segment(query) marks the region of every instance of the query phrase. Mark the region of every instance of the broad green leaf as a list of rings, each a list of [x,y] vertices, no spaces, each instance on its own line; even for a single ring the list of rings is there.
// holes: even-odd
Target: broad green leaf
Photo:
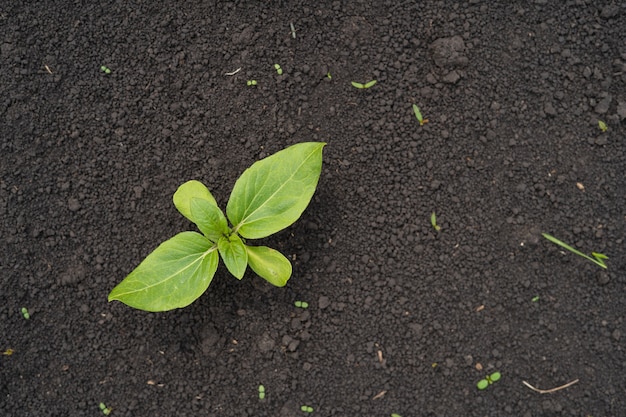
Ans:
[[[239,236],[233,234],[228,238],[224,236],[219,239],[218,244],[218,249],[223,261],[230,273],[238,279],[242,279],[246,269],[248,260],[248,255],[244,244]]]
[[[265,246],[245,246],[248,254],[248,264],[255,273],[269,282],[273,285],[278,287],[282,287],[286,284],[290,277],[292,272],[292,266],[289,260],[278,251]]]
[[[182,232],[161,244],[150,254],[121,282],[112,290],[108,297],[109,301],[118,300],[134,308],[152,312],[170,310],[184,307],[192,303],[206,291],[214,275],[218,265],[218,252],[212,248],[213,244],[203,236],[195,232]]]
[[[228,234],[229,232],[227,221],[223,213],[218,206],[212,204],[206,200],[198,198],[192,198],[190,206],[191,216],[200,230],[207,238],[213,242],[217,242],[221,237]]]
[[[322,166],[322,150],[326,143],[319,142],[307,142],[291,146],[257,162],[247,169],[236,182],[227,205],[227,217],[234,226],[233,231],[246,238],[253,239],[262,238],[282,230],[295,222],[309,204],[318,182]]]
[[[217,202],[210,192],[207,187],[197,180],[192,180],[183,184],[178,188],[173,197],[173,201],[175,206],[182,215],[191,221],[197,224],[191,213],[190,205],[193,198],[197,198],[205,200],[214,205],[217,206]]]

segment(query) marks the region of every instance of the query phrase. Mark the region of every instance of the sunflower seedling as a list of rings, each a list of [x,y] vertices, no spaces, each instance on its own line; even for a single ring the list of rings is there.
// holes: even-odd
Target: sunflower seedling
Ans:
[[[266,399],[265,398],[265,387],[263,385],[259,385],[258,390],[259,399],[262,400]]]
[[[298,308],[300,308],[304,309],[308,308],[309,304],[307,302],[301,301],[295,301],[294,305]]]
[[[501,379],[501,375],[499,372],[495,372],[490,375],[486,376],[485,379],[480,380],[477,384],[477,388],[480,390],[484,390],[485,389],[490,385],[497,381]]]
[[[430,218],[431,224],[436,231],[438,232],[442,229],[441,228],[437,223],[435,211],[434,213],[433,211]]]
[[[291,146],[254,163],[237,179],[226,207],[226,216],[219,207],[215,199],[205,185],[198,181],[192,180],[181,185],[173,196],[173,203],[181,214],[196,225],[201,233],[188,231],[180,233],[162,243],[139,264],[129,275],[112,290],[108,297],[109,301],[118,300],[134,308],[147,311],[166,311],[187,306],[201,296],[208,288],[217,269],[220,257],[230,273],[238,279],[242,279],[248,266],[258,275],[279,288],[286,284],[292,273],[291,262],[278,251],[265,246],[254,246],[247,244],[246,239],[260,239],[271,235],[293,224],[306,209],[315,191],[321,172],[323,142],[306,142]]]
[[[100,403],[99,406],[100,409],[104,415],[108,415],[110,414],[112,410],[105,405],[104,403]]]
[[[107,67],[103,65],[103,66],[100,67],[100,70],[106,74],[111,74],[111,70]]]
[[[30,319],[30,315],[28,311],[24,306],[22,309],[21,307],[21,313],[25,320],[26,318],[26,320]]]
[[[573,253],[578,255],[592,262],[605,269],[607,269],[607,264],[603,261],[609,257],[601,253],[593,252],[591,253],[592,257],[589,256],[581,252],[569,245],[550,235],[546,233],[542,233],[542,236],[552,242],[568,250]]]
[[[377,82],[375,79],[364,84],[358,82],[352,81],[351,83],[353,87],[360,89],[368,89],[375,85]]]
[[[283,73],[283,71],[280,65],[278,64],[274,64],[274,67],[277,72],[278,75],[282,75]]]
[[[607,125],[604,121],[600,120],[598,120],[598,125],[599,129],[603,132],[606,132],[608,130],[608,126]]]
[[[424,119],[419,108],[416,104],[413,104],[413,110],[416,117],[420,125],[421,126],[422,126],[427,123],[428,123],[428,119]]]

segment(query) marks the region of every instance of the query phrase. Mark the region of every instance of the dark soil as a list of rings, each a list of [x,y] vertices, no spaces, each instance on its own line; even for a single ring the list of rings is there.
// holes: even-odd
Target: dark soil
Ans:
[[[626,2],[618,0],[450,1],[218,1],[214,0],[69,2],[7,0],[0,7],[0,351],[0,416],[98,416],[100,401],[112,408],[112,416],[304,416],[301,405],[314,407],[313,416],[545,416],[626,416],[626,179]],[[208,292],[188,308],[159,314],[136,311],[120,303],[107,303],[107,293],[162,241],[193,226],[174,209],[171,198],[178,185],[192,178],[205,182],[223,207],[238,175],[253,162],[291,144],[306,141],[325,141],[324,168],[314,200],[297,224],[263,242],[294,259],[294,276],[285,288],[274,288],[250,272],[239,282],[221,267]],[[543,239],[540,232],[548,232],[587,253],[594,251],[609,255],[607,271]],[[481,392],[476,382],[497,370],[503,379]],[[542,389],[554,388],[575,380],[580,382],[548,395],[534,392],[521,381]],[[420,127],[410,106],[416,102],[429,122]],[[379,83],[364,91],[350,84],[374,80]],[[428,219],[435,211],[442,231],[436,233]],[[259,402],[257,385],[264,384],[268,397]],[[294,308],[295,300],[309,301],[309,309]],[[598,119],[608,123],[608,132],[600,132]],[[31,320],[23,319],[20,308],[28,307]],[[272,64],[279,63],[285,74],[278,76]]]

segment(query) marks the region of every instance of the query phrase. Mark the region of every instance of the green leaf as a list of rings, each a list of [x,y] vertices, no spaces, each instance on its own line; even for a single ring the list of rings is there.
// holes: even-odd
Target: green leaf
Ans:
[[[191,213],[190,205],[193,198],[197,198],[205,200],[214,205],[217,206],[217,202],[205,185],[196,180],[192,180],[183,184],[178,188],[173,197],[173,201],[175,206],[182,215],[191,221],[197,224]]]
[[[249,246],[245,245],[248,255],[248,264],[255,273],[266,280],[273,285],[278,287],[282,287],[286,284],[290,277],[292,272],[292,266],[289,260],[277,250],[264,246]]]
[[[416,104],[413,104],[413,110],[416,117],[420,124],[423,122],[423,117],[419,108]]]
[[[552,236],[546,233],[542,233],[543,237],[560,246],[586,259],[591,261],[599,266],[603,268],[608,269],[603,259],[608,259],[607,255],[600,254],[605,258],[597,257],[593,258],[579,251],[571,246]]]
[[[240,237],[234,234],[229,237],[222,236],[218,242],[218,249],[223,261],[230,273],[238,279],[242,279],[246,269],[248,261],[248,257],[246,248]]]
[[[366,84],[362,87],[367,89],[375,85],[377,82],[376,80],[372,80],[372,81],[366,83]]]
[[[308,205],[317,185],[322,167],[322,150],[326,143],[321,142],[307,142],[291,146],[257,162],[247,169],[236,182],[226,208],[227,217],[234,226],[232,231],[250,239],[264,238],[291,225],[297,220]]]
[[[218,255],[211,242],[197,232],[182,232],[161,244],[150,254],[121,282],[112,290],[108,297],[109,301],[118,300],[134,308],[152,312],[170,310],[187,306],[201,296],[207,289],[214,275],[218,265]]]
[[[483,390],[487,388],[489,386],[489,382],[485,379],[481,379],[477,384],[477,388],[480,390]]]
[[[356,88],[360,89],[364,89],[366,87],[361,83],[357,83],[359,82],[352,81],[351,84]]]
[[[203,234],[212,242],[217,242],[222,236],[226,235],[230,232],[226,218],[218,206],[204,199],[194,197],[191,199],[190,210],[192,218],[196,219],[195,223]]]

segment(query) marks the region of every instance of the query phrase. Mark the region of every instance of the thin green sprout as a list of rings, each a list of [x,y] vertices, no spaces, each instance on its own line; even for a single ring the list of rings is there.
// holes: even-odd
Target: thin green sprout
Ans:
[[[592,262],[605,269],[607,269],[607,264],[603,261],[609,257],[601,253],[593,252],[591,257],[581,252],[569,245],[550,235],[546,233],[542,233],[543,237],[560,246]]]
[[[421,126],[422,126],[427,123],[428,123],[428,119],[424,119],[419,108],[416,104],[413,104],[413,110],[416,117],[420,125]]]
[[[432,212],[430,220],[431,220],[431,224],[435,230],[439,232],[441,229],[441,228],[437,223],[436,216],[435,212]]]

